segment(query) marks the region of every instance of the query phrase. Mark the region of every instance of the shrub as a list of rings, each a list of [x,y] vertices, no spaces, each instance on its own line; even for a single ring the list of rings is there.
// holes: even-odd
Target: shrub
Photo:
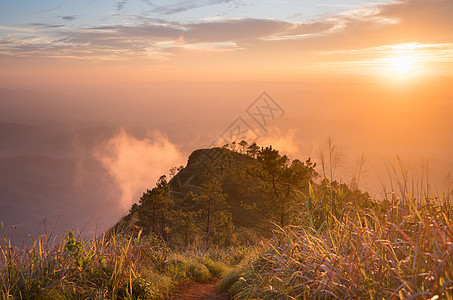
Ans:
[[[241,277],[242,271],[238,269],[233,269],[227,274],[223,277],[219,284],[218,288],[221,292],[225,292],[228,291],[231,286]]]
[[[202,283],[207,282],[210,278],[211,276],[209,271],[207,267],[204,265],[200,263],[196,262],[191,262],[188,267],[188,276],[197,282]]]
[[[138,277],[133,279],[132,283],[127,285],[123,287],[122,295],[124,298],[135,299],[162,299],[169,294],[173,286],[171,278],[163,275],[154,273],[149,273],[151,274],[146,274],[146,278]]]
[[[211,259],[204,259],[203,262],[204,264],[207,268],[212,276],[218,278],[222,277],[228,270],[228,268],[224,263],[210,260]]]

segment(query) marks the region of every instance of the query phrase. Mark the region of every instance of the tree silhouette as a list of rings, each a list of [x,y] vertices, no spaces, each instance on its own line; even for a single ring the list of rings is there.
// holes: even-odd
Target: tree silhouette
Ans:
[[[295,203],[300,196],[297,192],[308,187],[308,183],[318,175],[314,169],[316,165],[309,159],[304,163],[297,159],[291,162],[286,155],[280,155],[278,151],[269,146],[261,149],[257,157],[258,160],[261,164],[262,168],[258,173],[263,183],[263,189],[270,198],[271,205],[275,207],[274,211],[281,226],[285,226],[287,222],[288,216],[294,208]]]
[[[256,158],[260,150],[260,148],[254,141],[254,143],[250,145],[247,149],[247,155],[253,158]]]

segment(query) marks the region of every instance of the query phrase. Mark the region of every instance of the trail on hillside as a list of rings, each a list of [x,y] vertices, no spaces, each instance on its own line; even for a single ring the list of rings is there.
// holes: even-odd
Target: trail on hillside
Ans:
[[[198,300],[228,300],[229,298],[227,293],[217,293],[216,286],[218,281],[213,281],[206,283],[202,283],[192,282],[182,285],[177,292],[168,298],[168,300],[177,300],[181,299]]]

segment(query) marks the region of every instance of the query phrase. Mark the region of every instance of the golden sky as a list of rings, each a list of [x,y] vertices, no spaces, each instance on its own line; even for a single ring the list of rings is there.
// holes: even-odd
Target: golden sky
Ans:
[[[81,4],[69,15],[70,4],[61,4],[42,1],[41,6],[19,13],[13,3],[22,1],[5,1],[0,8],[3,21],[0,21],[0,81],[2,86],[21,85],[29,81],[39,84],[58,83],[64,84],[110,82],[143,82],[167,80],[279,80],[303,80],[307,78],[336,79],[350,74],[395,79],[423,78],[437,76],[451,76],[453,68],[453,2],[449,0],[422,0],[384,1],[369,3],[358,1],[333,1],[326,3],[315,1],[172,1],[159,5],[144,1],[120,1],[109,6],[101,1]],[[94,14],[99,8],[104,8],[104,14]]]
[[[0,126],[11,128],[31,125],[59,132],[81,129],[99,157],[102,144],[95,144],[95,132],[103,134],[105,128],[126,128],[108,142],[107,152],[113,154],[101,160],[122,190],[122,204],[131,204],[170,167],[182,165],[194,149],[211,146],[238,120],[244,121],[260,136],[258,143],[265,146],[271,144],[292,158],[313,158],[318,164],[329,136],[342,148],[343,158],[337,174],[339,181],[349,183],[357,170],[356,160],[363,155],[367,160],[367,177],[361,181],[361,187],[381,198],[382,186],[392,184],[398,156],[412,172],[413,186],[426,186],[427,176],[435,193],[446,189],[445,175],[453,173],[453,0],[312,0],[82,0],[72,1],[50,0],[2,0],[0,4]],[[247,111],[265,90],[285,113],[264,127],[253,121]],[[88,185],[108,177],[88,163],[89,168],[77,172],[86,176]],[[48,146],[45,140],[35,155],[60,157],[59,144]],[[31,149],[21,146],[12,150],[0,149],[0,159],[9,159]],[[90,199],[89,189],[74,179],[75,193],[81,192],[80,199]],[[37,178],[42,178],[49,167],[36,170]],[[1,131],[13,140],[20,139],[6,129]],[[80,132],[74,130],[76,154]],[[52,181],[58,186],[62,177],[59,173]]]
[[[161,130],[187,149],[205,146],[214,138],[263,91],[267,91],[285,107],[286,114],[279,125],[280,142],[290,133],[296,132],[292,138],[298,140],[302,155],[316,156],[323,141],[330,136],[335,137],[355,156],[365,152],[375,155],[393,155],[397,153],[410,157],[434,158],[443,166],[451,165],[453,101],[453,0],[410,0],[369,2],[357,0],[323,2],[286,0],[250,1],[211,0],[207,1],[112,1],[96,0],[75,2],[43,1],[9,1],[0,3],[0,88],[40,91],[50,94],[69,112],[57,114],[59,118],[119,122],[133,122]],[[46,113],[29,113],[15,116],[14,110],[1,114],[9,120],[48,118]],[[182,125],[187,132],[178,135]]]

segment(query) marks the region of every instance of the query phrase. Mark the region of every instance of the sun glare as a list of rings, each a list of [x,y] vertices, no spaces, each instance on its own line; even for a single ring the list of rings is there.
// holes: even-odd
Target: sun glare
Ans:
[[[394,57],[389,59],[389,64],[392,70],[397,73],[402,74],[406,74],[410,72],[413,68],[415,59],[411,56],[402,56],[398,57]]]

